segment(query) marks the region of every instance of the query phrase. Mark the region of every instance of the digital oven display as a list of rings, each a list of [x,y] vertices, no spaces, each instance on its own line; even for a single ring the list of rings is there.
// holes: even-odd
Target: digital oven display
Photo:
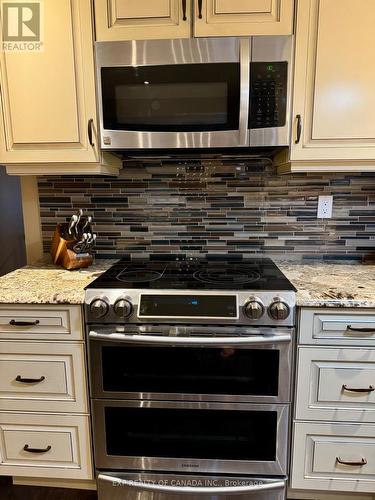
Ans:
[[[237,303],[236,296],[212,295],[159,295],[143,294],[140,300],[139,317],[206,317],[233,318],[237,318]]]

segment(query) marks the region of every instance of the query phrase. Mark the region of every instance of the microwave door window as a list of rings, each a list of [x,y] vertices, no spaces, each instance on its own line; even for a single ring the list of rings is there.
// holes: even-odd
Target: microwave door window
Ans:
[[[196,64],[160,66],[102,68],[102,87],[104,127],[109,130],[159,131],[199,131],[238,130],[239,120],[240,82],[239,65],[235,63],[221,64]]]

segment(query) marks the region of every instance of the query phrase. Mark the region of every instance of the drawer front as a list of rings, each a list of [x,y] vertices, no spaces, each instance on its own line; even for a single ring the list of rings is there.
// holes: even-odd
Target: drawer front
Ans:
[[[375,422],[375,349],[332,348],[328,347],[321,348],[302,347],[298,348],[298,371],[297,382],[296,419],[347,421]]]
[[[92,479],[92,471],[89,426],[89,416],[83,416],[16,414],[6,413],[0,413],[0,475],[7,475],[29,477],[67,478],[76,479]]]
[[[300,344],[342,345],[363,346],[375,346],[375,310],[332,309],[315,308],[302,308],[300,315]]]
[[[61,306],[47,305],[42,307],[38,305],[2,305],[0,308],[0,340],[12,339],[19,340],[83,340],[83,328],[82,321],[81,306]]]
[[[80,412],[84,413],[88,411],[88,406],[86,384],[85,354],[83,344],[38,342],[0,342],[0,395],[1,407],[10,410]]]
[[[375,425],[353,424],[307,423],[298,421],[294,426],[294,438],[291,483],[292,488],[332,491],[363,492],[375,492]]]

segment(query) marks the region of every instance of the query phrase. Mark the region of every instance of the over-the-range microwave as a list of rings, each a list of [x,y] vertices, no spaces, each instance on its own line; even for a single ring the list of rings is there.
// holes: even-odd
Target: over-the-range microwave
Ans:
[[[292,36],[259,36],[243,38],[214,38],[105,42],[95,43],[99,108],[101,148],[111,150],[218,148],[281,146],[289,144],[291,87],[293,40]]]

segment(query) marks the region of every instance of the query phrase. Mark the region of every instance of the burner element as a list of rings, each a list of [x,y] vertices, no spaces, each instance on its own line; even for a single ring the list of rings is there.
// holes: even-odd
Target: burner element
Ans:
[[[260,275],[257,271],[247,268],[236,268],[232,269],[228,272],[225,268],[213,268],[211,269],[202,269],[197,271],[193,274],[194,278],[205,283],[224,285],[237,285],[254,282],[260,279]]]
[[[116,277],[116,279],[123,282],[134,283],[141,283],[151,282],[159,279],[163,276],[163,272],[158,271],[144,268],[135,268],[131,269],[125,269],[119,273]]]

